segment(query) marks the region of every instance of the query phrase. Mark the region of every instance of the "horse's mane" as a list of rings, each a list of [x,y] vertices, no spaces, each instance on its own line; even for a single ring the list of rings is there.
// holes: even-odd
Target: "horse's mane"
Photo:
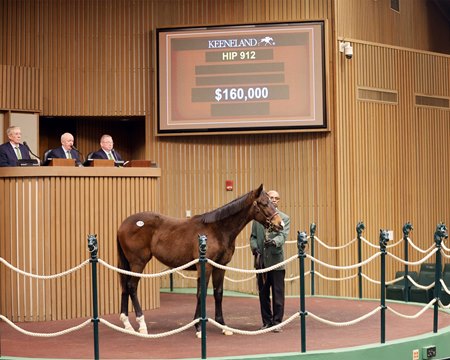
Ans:
[[[206,224],[211,223],[222,220],[230,216],[235,214],[241,210],[248,205],[248,199],[253,192],[254,191],[250,191],[250,192],[228,203],[221,207],[206,213],[199,215],[201,217],[201,221]]]

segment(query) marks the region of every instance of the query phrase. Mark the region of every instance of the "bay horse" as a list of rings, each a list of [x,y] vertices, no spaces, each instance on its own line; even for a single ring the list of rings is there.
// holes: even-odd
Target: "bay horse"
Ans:
[[[198,235],[207,235],[207,245],[206,258],[225,266],[230,262],[235,250],[235,241],[237,236],[250,221],[255,220],[259,222],[267,228],[279,230],[285,225],[261,184],[258,188],[215,210],[185,219],[174,218],[153,212],[142,212],[134,214],[125,219],[118,229],[117,236],[117,243],[119,259],[119,268],[138,273],[142,273],[146,265],[153,256],[165,265],[171,268],[179,267],[199,258]],[[140,277],[132,276],[120,273],[121,295],[121,313],[120,318],[127,330],[133,330],[128,318],[128,298],[130,298],[135,311],[136,319],[139,324],[139,332],[146,334],[147,328],[142,310],[137,295],[137,290]],[[215,320],[219,323],[225,325],[222,310],[223,286],[225,271],[206,263],[206,287],[212,274],[213,291],[215,302]],[[200,267],[199,263],[185,270],[197,271],[197,302],[194,319],[200,317]],[[199,323],[195,326],[199,337]]]

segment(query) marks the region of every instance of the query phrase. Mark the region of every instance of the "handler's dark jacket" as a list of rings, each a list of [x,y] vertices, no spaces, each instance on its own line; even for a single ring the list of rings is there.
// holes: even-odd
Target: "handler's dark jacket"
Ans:
[[[264,247],[265,231],[264,226],[256,221],[253,221],[252,226],[252,230],[250,240],[250,248],[254,254],[256,249],[261,254],[264,266],[266,268],[284,261],[284,242],[288,239],[290,228],[290,218],[285,214],[278,209],[278,212],[284,223],[284,228],[280,231],[273,231],[268,234],[268,238],[275,240],[276,246]],[[284,265],[280,267],[273,270],[280,270],[284,269]]]

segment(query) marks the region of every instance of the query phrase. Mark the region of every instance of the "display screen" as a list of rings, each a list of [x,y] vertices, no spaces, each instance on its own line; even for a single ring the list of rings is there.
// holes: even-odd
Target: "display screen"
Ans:
[[[323,129],[327,128],[326,115],[324,41],[324,22],[295,23],[188,28],[157,29],[157,131],[158,135],[171,134],[194,134],[267,131],[290,131],[310,129]]]

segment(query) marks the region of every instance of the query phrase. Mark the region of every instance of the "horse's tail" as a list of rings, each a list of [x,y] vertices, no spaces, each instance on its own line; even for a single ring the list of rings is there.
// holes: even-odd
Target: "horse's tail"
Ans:
[[[117,235],[117,241],[118,261],[118,268],[124,270],[130,271],[130,265],[124,253],[119,240],[119,238]],[[120,283],[123,290],[127,290],[127,281],[128,275],[120,273]]]

